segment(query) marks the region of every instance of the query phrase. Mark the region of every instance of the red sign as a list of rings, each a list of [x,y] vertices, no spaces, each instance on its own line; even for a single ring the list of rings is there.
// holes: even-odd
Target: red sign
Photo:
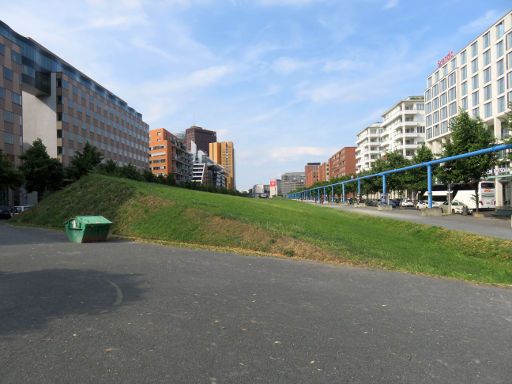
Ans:
[[[276,187],[276,180],[270,180],[270,187]]]
[[[454,52],[452,51],[450,51],[445,57],[438,61],[438,68],[443,66],[444,65],[454,57]]]

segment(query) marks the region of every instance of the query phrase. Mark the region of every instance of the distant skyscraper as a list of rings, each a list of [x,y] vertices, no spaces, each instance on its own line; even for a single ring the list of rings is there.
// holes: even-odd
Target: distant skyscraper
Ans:
[[[235,176],[235,160],[234,147],[232,142],[215,142],[209,144],[209,157],[215,162],[225,168],[226,174],[226,187],[229,189],[236,189]]]
[[[196,142],[197,149],[209,154],[209,144],[212,143],[217,142],[217,135],[215,131],[207,130],[197,126],[192,126],[186,130],[185,135],[185,140],[186,146],[188,151],[191,152],[192,150],[191,142]]]

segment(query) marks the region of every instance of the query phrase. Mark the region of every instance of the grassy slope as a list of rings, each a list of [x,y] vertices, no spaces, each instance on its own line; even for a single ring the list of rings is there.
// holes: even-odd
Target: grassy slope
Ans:
[[[62,222],[68,217],[80,214],[101,214],[115,222],[113,233],[147,239],[236,248],[319,260],[342,261],[421,273],[485,282],[512,284],[512,242],[490,239],[464,233],[410,223],[364,216],[283,200],[257,200],[195,191],[96,175],[91,175],[47,198],[37,207],[16,219],[21,223],[62,228]]]

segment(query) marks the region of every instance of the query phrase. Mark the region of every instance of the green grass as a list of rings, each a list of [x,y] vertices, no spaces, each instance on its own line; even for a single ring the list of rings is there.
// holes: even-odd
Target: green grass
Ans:
[[[392,220],[366,216],[279,199],[267,200],[251,199],[196,191],[97,175],[90,175],[65,189],[48,197],[36,207],[15,219],[16,223],[61,228],[66,218],[82,214],[101,214],[114,221],[113,234],[159,241],[236,249],[333,262],[348,262],[354,264],[489,283],[512,284],[512,242],[488,238],[445,229]]]

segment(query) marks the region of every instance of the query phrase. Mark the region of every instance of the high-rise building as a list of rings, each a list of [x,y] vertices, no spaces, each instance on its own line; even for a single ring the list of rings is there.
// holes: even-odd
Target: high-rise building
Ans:
[[[328,164],[329,162],[329,178],[330,180],[338,178],[349,175],[352,175],[356,173],[356,147],[344,147],[329,158]]]
[[[86,142],[96,146],[103,154],[105,158],[115,160],[119,165],[131,164],[140,169],[147,169],[148,125],[142,121],[142,116],[121,99],[33,40],[22,36],[0,21],[0,147],[15,164],[19,163],[18,158],[22,151],[36,139],[41,138],[47,149],[49,155],[60,159],[64,165],[68,165],[75,153],[82,150]]]
[[[357,135],[357,139],[356,143],[357,145],[355,153],[356,161],[356,172],[358,173],[370,170],[373,164],[381,155],[381,142],[382,130],[381,123],[374,123],[360,131]]]
[[[501,125],[508,110],[507,104],[512,101],[512,11],[509,11],[457,53],[451,52],[437,62],[437,67],[427,79],[427,85],[425,93],[425,110],[426,142],[434,153],[441,153],[443,144],[450,135],[450,119],[456,116],[460,109],[465,109],[472,117],[479,117],[493,130],[495,138],[499,141],[509,137],[510,132]],[[509,171],[509,175],[502,175],[497,179],[496,188],[496,206],[512,200],[512,175]]]
[[[319,169],[321,164],[319,162],[311,163],[312,162],[305,164],[305,182],[304,186],[309,187],[319,181]]]
[[[284,197],[291,192],[303,187],[305,182],[305,172],[289,172],[281,175],[281,193]]]
[[[425,143],[424,100],[424,96],[410,96],[400,101],[383,113],[381,145],[381,156],[391,152],[398,152],[408,159],[412,159],[421,145]]]
[[[172,176],[175,182],[179,184],[192,180],[192,155],[187,152],[184,143],[171,133],[163,128],[149,130],[149,159],[150,168],[154,175],[159,176]]]
[[[218,188],[226,188],[226,173],[223,167],[211,160],[205,152],[198,150],[194,142],[192,142],[192,154],[194,159],[193,164],[193,170],[192,181],[205,186],[212,186]]]
[[[236,189],[235,174],[235,154],[234,147],[232,142],[215,142],[209,144],[209,157],[215,162],[220,165],[225,169],[226,173],[226,188],[231,189]]]
[[[185,139],[187,150],[192,153],[192,147],[191,143],[195,142],[198,150],[202,151],[207,154],[209,154],[209,144],[212,143],[217,142],[217,135],[215,131],[207,130],[197,126],[192,126],[186,130],[185,135]]]

